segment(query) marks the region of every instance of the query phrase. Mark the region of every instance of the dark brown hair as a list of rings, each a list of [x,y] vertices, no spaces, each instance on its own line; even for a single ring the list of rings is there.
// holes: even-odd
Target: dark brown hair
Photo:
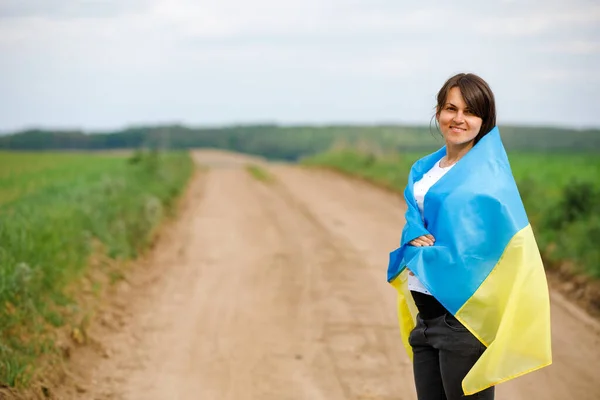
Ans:
[[[438,93],[437,97],[436,116],[438,116],[443,107],[446,102],[449,91],[454,87],[458,87],[467,106],[473,114],[482,119],[482,125],[480,130],[474,141],[475,144],[496,126],[496,115],[495,98],[488,84],[481,78],[475,74],[467,73],[460,73],[448,79]]]

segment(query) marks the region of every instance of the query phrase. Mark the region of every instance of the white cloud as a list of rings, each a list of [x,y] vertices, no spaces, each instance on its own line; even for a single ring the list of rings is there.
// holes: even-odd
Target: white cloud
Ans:
[[[93,35],[98,31],[113,30],[117,33],[156,32],[169,36],[185,36],[197,38],[226,38],[252,36],[280,36],[284,37],[301,36],[334,36],[370,34],[436,32],[446,25],[448,15],[440,8],[427,9],[408,7],[402,10],[389,11],[384,9],[371,8],[361,4],[350,6],[346,2],[339,0],[324,2],[317,0],[286,2],[270,0],[260,0],[249,2],[234,0],[223,0],[216,2],[197,2],[186,0],[158,0],[153,3],[146,3],[133,14],[120,14],[118,8],[109,8],[116,14],[109,18],[99,16],[95,18],[86,14],[84,19],[71,12],[71,18],[61,19],[50,18],[51,14],[30,11],[19,14],[19,18],[12,18],[11,30],[29,31],[33,28],[32,34],[44,32],[69,35],[76,31],[81,35]],[[63,11],[57,13],[69,14],[68,7],[62,7]],[[3,26],[5,33],[10,33],[7,26]]]
[[[537,50],[541,53],[558,53],[570,55],[585,55],[600,54],[600,41],[582,40],[574,40],[572,41],[562,41],[540,46]]]
[[[538,36],[545,33],[573,28],[573,27],[582,28],[586,26],[597,26],[600,22],[600,6],[596,5],[587,8],[575,9],[565,3],[567,9],[557,9],[548,11],[537,9],[533,9],[529,11],[519,10],[518,15],[493,17],[482,17],[475,25],[476,32],[492,36],[512,36],[516,37],[529,36]]]
[[[39,17],[64,19],[83,18],[89,17],[96,18],[108,18],[123,14],[127,14],[137,12],[147,7],[151,2],[151,0],[110,0],[94,1],[42,0],[3,0],[0,4],[0,19],[28,17]]]
[[[553,68],[555,69],[545,69],[537,71],[531,74],[531,77],[537,80],[546,81],[566,81],[572,78],[572,72],[568,70],[563,69],[559,69]]]

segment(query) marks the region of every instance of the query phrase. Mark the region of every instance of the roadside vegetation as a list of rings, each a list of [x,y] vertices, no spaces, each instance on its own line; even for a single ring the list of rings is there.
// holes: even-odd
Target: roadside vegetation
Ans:
[[[271,173],[264,168],[258,165],[254,164],[247,164],[246,167],[247,172],[256,179],[263,182],[268,183],[272,183],[275,179]]]
[[[54,333],[61,328],[80,327],[81,311],[69,288],[75,286],[86,272],[91,258],[101,251],[101,256],[116,260],[129,260],[138,256],[151,242],[155,228],[174,211],[174,203],[193,173],[193,165],[188,153],[161,153],[154,151],[137,151],[128,157],[122,155],[71,153],[16,153],[0,152],[0,386],[24,386],[35,373],[36,360],[58,354]],[[113,271],[111,278],[119,280],[119,271]]]

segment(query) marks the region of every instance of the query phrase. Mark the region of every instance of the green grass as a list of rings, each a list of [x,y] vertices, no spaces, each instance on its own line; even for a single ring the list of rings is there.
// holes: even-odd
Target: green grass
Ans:
[[[266,183],[270,183],[274,181],[275,179],[267,170],[255,164],[248,164],[250,165],[246,165],[246,169],[251,176],[258,180]]]
[[[600,278],[600,210],[600,157],[588,154],[545,154],[509,153],[509,160],[538,243],[548,266],[559,264],[566,261],[573,262],[580,272],[596,278]],[[404,190],[411,165],[426,153],[411,153],[382,156],[348,149],[321,154],[302,160],[303,165],[326,167],[351,175],[360,177],[399,192]]]
[[[566,261],[574,262],[581,271],[595,278],[600,278],[600,204],[600,157],[580,154],[543,156],[539,155],[516,154],[509,157],[514,174],[527,212],[539,244],[546,259],[555,263]]]
[[[129,158],[116,155],[41,153],[12,153],[0,152],[0,384],[15,386],[26,384],[34,371],[35,362],[42,356],[56,351],[52,338],[53,329],[74,322],[69,320],[78,306],[65,290],[83,276],[94,249],[94,243],[100,243],[108,256],[114,259],[125,260],[135,258],[149,244],[153,231],[162,220],[172,212],[175,201],[193,172],[193,163],[186,153],[139,153]],[[119,272],[113,272],[112,280],[119,280]]]

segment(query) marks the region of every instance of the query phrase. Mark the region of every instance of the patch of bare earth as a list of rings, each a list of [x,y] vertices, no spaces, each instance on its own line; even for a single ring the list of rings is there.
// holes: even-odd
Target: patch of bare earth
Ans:
[[[306,170],[290,166],[263,165],[276,180],[268,184],[255,179],[242,167],[249,162],[229,153],[200,151],[194,155],[199,164],[211,165],[211,169],[193,182],[180,219],[168,229],[151,253],[119,285],[87,334],[97,343],[74,351],[69,365],[70,377],[52,392],[59,399],[258,399],[365,400],[416,399],[411,366],[398,336],[394,289],[385,280],[388,252],[396,246],[403,223],[403,203],[398,196],[368,184],[323,171]],[[600,387],[596,381],[600,367],[600,329],[595,321],[584,317],[559,296],[553,295],[554,365],[499,386],[497,399],[599,399]]]

